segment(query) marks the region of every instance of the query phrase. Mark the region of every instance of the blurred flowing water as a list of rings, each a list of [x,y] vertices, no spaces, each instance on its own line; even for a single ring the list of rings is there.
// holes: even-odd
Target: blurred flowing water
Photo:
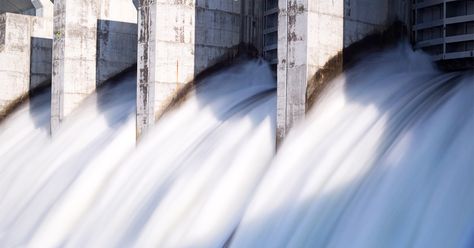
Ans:
[[[337,78],[321,97],[305,120],[286,139],[258,188],[233,238],[232,247],[407,247],[474,247],[474,72],[443,73],[434,69],[427,56],[414,52],[404,44],[393,50],[364,57],[362,61]]]
[[[442,73],[433,68],[428,58],[403,46],[385,52],[370,55],[332,82],[303,122],[296,125],[275,156],[276,83],[269,66],[260,60],[240,63],[208,77],[199,83],[194,93],[177,109],[165,115],[135,148],[135,73],[129,73],[92,95],[63,125],[53,139],[49,137],[50,96],[46,93],[33,98],[0,125],[0,247],[379,247],[474,247],[474,75],[470,72]]]

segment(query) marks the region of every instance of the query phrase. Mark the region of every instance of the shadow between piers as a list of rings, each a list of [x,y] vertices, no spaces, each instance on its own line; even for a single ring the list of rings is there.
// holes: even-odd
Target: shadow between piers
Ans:
[[[136,23],[132,23],[98,19],[97,22],[96,67],[96,82],[97,88],[106,81],[112,78],[121,72],[128,70],[132,66],[137,64],[137,51],[138,27]]]
[[[97,108],[103,115],[106,119],[109,126],[112,127],[123,124],[136,110],[136,81],[138,25],[134,23],[97,19],[97,26],[96,79],[96,84],[97,88],[96,93],[96,102]]]
[[[30,44],[30,77],[28,99],[30,115],[37,128],[49,130],[50,128],[51,100],[51,82],[52,60],[52,47],[53,43],[52,39],[33,37],[31,37]]]
[[[29,114],[36,127],[48,131],[50,130],[51,103],[51,81],[46,81],[40,86],[31,91],[28,96]]]
[[[107,124],[111,127],[116,127],[125,123],[131,116],[135,114],[136,110],[136,64],[110,79],[106,81],[98,87],[95,94],[96,100],[96,106],[101,115],[105,117]]]

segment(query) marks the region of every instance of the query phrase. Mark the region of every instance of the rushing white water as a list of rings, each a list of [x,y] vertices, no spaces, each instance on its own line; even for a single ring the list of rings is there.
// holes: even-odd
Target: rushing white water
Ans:
[[[84,247],[98,247],[127,246],[148,247],[149,243],[167,247],[184,242],[179,236],[185,232],[191,242],[198,242],[211,234],[223,233],[220,237],[224,242],[237,225],[253,191],[274,154],[275,124],[275,109],[276,103],[274,78],[267,64],[259,60],[239,65],[207,79],[196,91],[195,96],[190,99],[177,111],[164,117],[135,150],[134,86],[135,74],[127,75],[114,87],[104,89],[87,101],[80,110],[66,121],[59,132],[52,140],[48,138],[49,105],[47,95],[41,96],[29,105],[22,108],[1,125],[0,138],[0,247],[54,247],[61,246]],[[198,229],[187,230],[191,222],[207,224]],[[208,212],[215,221],[205,218],[198,214]]]
[[[86,101],[79,110],[66,120],[55,138],[49,138],[49,95],[39,95],[0,124],[0,247],[328,247],[473,247],[474,241],[474,76],[465,72],[443,73],[436,71],[424,55],[414,53],[402,46],[394,50],[370,56],[335,80],[305,120],[295,127],[274,158],[276,95],[274,78],[267,65],[259,61],[242,63],[205,79],[192,97],[176,110],[162,118],[151,132],[135,147],[135,76],[132,72]]]
[[[402,46],[395,50],[367,57],[358,65],[337,79],[323,96],[306,120],[288,137],[258,189],[233,239],[232,247],[441,247],[474,247],[474,77],[472,73],[441,73],[432,68],[428,58]]]

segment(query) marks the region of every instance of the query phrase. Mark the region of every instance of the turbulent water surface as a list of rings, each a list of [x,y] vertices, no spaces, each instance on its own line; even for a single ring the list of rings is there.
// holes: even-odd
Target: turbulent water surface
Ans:
[[[276,84],[268,65],[258,60],[241,63],[204,79],[190,98],[176,110],[164,116],[139,144],[135,147],[135,73],[130,73],[91,96],[62,126],[54,138],[49,137],[49,94],[39,95],[23,106],[0,125],[0,247],[299,247],[474,247],[474,76],[468,72],[442,73],[433,68],[428,58],[402,47],[369,56],[333,81],[305,120],[297,125],[275,155]]]

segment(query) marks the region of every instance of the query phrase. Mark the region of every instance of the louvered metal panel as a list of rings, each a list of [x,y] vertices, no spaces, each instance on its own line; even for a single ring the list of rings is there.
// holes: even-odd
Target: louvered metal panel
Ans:
[[[413,24],[412,28],[413,32],[413,39],[415,44],[415,48],[421,49],[432,55],[434,60],[438,61],[456,59],[474,59],[474,0],[414,0],[412,5],[413,15]]]

